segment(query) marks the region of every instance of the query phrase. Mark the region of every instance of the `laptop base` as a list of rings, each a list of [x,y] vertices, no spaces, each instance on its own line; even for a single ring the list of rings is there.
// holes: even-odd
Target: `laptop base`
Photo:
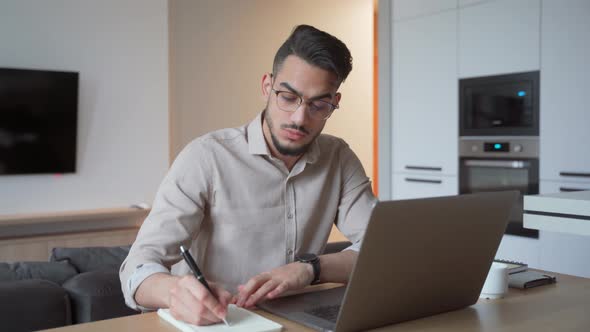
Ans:
[[[336,323],[336,321],[330,321],[313,315],[306,312],[310,308],[314,308],[327,306],[340,305],[342,302],[346,288],[343,286],[335,288],[283,297],[271,300],[258,304],[258,307],[273,314],[296,322],[319,331],[334,331]]]

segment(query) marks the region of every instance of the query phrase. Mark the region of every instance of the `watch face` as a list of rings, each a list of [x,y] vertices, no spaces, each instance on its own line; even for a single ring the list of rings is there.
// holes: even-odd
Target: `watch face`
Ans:
[[[298,256],[298,259],[301,261],[310,262],[315,260],[316,258],[317,260],[317,255],[310,253],[303,253]]]

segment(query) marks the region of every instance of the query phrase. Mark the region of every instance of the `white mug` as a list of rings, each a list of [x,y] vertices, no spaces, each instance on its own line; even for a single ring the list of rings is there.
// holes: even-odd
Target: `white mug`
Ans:
[[[495,299],[502,298],[508,291],[508,265],[501,263],[493,262],[481,291],[480,298],[491,299]]]

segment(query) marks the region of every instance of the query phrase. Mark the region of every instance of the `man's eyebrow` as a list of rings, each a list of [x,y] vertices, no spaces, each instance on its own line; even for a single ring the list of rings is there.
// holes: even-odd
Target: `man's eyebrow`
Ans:
[[[302,95],[301,93],[292,87],[286,82],[281,82],[279,85],[287,89],[291,92],[301,97]],[[317,100],[327,98],[333,99],[333,95],[330,93],[326,93],[320,95],[309,98],[307,99],[310,100]]]

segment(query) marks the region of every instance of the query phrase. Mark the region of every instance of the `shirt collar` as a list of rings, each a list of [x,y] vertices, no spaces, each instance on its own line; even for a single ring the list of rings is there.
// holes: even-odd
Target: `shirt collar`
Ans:
[[[270,156],[271,154],[263,134],[262,121],[263,111],[256,116],[247,126],[247,133],[249,152],[254,155],[266,155]],[[307,152],[301,157],[307,163],[314,163],[318,160],[320,152],[319,142],[318,144],[319,135],[313,142]]]
[[[306,158],[305,159],[306,162],[311,164],[315,163],[318,159],[320,154],[320,149],[318,141],[321,135],[319,135],[312,143],[310,147],[307,152],[306,152],[302,158]]]
[[[270,155],[270,152],[266,143],[263,132],[262,125],[262,117],[263,111],[256,116],[256,117],[247,127],[247,133],[249,152],[255,155]]]

